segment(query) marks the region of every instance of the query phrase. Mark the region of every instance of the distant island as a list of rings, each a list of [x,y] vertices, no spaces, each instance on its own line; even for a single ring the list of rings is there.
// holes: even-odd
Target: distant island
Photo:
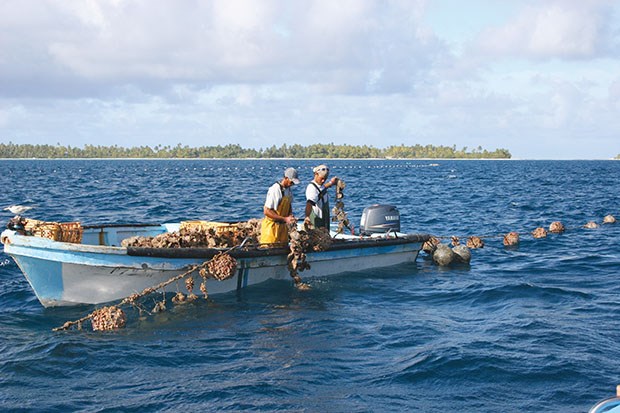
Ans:
[[[324,144],[315,144],[304,146],[298,144],[290,145],[274,146],[258,149],[248,149],[235,144],[199,147],[195,148],[178,144],[174,146],[167,146],[157,145],[152,148],[148,146],[130,147],[86,145],[82,148],[58,145],[50,145],[14,144],[10,142],[6,144],[0,143],[0,158],[44,158],[48,159],[79,158],[155,158],[159,159],[172,158],[329,158],[333,159],[342,158],[405,158],[409,159],[422,158],[466,159],[511,159],[511,153],[505,149],[497,149],[493,151],[488,151],[479,146],[471,151],[466,147],[458,150],[455,145],[451,147],[445,146],[423,145],[405,146],[392,146],[382,149],[371,146]]]

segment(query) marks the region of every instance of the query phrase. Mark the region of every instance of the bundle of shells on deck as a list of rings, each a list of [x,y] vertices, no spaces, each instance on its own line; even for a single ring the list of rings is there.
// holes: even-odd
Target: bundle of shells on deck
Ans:
[[[154,237],[133,237],[123,240],[120,244],[124,247],[163,248],[197,248],[201,247],[214,248],[228,248],[240,245],[247,238],[251,239],[255,245],[260,234],[260,220],[256,219],[250,219],[250,221],[220,226],[207,227],[199,225],[183,227],[178,231],[158,235]]]

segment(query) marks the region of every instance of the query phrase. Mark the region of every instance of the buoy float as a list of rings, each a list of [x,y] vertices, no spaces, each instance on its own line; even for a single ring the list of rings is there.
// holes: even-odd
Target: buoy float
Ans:
[[[503,242],[505,246],[513,246],[518,244],[519,242],[519,235],[518,233],[513,231],[509,233],[504,236]]]
[[[457,261],[461,263],[468,264],[471,260],[471,254],[470,250],[467,246],[461,245],[459,245],[452,248],[453,254],[454,252],[454,257]]]
[[[561,233],[565,231],[565,227],[564,226],[561,222],[557,221],[550,223],[549,231],[553,233]]]
[[[470,264],[471,256],[471,249],[483,248],[485,244],[481,237],[475,236],[469,236],[464,246],[462,245],[458,236],[450,236],[450,243],[453,247],[441,243],[440,238],[444,239],[448,237],[437,237],[431,236],[428,241],[423,244],[422,250],[431,256],[434,263],[440,266],[448,266],[454,262]],[[531,232],[532,237],[536,239],[547,237],[548,232],[560,234],[564,232],[567,228],[559,221],[553,221],[549,226],[548,230],[542,227],[538,227]],[[520,240],[520,233],[513,231],[503,236],[503,244],[506,246],[515,246],[519,244]],[[616,218],[611,215],[606,215],[603,220],[603,224],[609,224],[616,223]],[[589,229],[600,228],[599,224],[593,221],[589,221],[582,227]]]
[[[432,255],[432,258],[435,263],[440,266],[447,266],[452,263],[455,259],[455,254],[451,248],[444,244],[438,244]]]
[[[466,246],[469,248],[475,249],[484,247],[484,241],[479,237],[475,236],[471,236],[467,239]]]

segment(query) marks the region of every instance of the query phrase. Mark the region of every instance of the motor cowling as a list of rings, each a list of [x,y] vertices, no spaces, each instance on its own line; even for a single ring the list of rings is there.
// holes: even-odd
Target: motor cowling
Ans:
[[[360,232],[369,234],[376,233],[385,233],[389,231],[400,232],[400,215],[399,211],[395,206],[389,205],[381,205],[377,204],[365,208],[363,211],[360,222]]]

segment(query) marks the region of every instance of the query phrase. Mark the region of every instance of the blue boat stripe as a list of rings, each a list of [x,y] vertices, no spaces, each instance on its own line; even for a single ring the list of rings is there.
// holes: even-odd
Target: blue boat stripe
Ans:
[[[239,268],[237,274],[237,290],[240,290],[242,287],[243,271],[244,273],[243,263]]]
[[[247,268],[244,268],[243,281],[243,286],[244,288],[247,287],[248,283],[248,279],[249,267],[245,267]]]

